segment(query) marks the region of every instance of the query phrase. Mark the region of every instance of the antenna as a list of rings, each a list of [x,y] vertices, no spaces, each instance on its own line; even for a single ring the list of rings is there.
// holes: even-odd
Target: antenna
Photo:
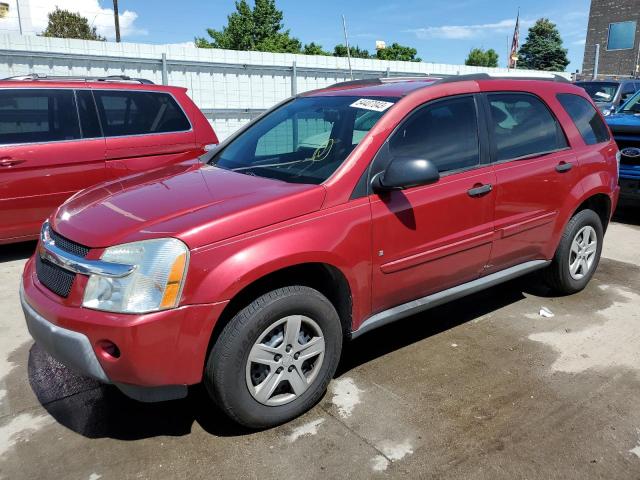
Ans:
[[[351,63],[350,46],[349,46],[347,30],[345,15],[343,13],[342,17],[343,23],[344,36],[345,38],[345,43],[347,51],[348,62],[351,80],[354,80],[352,67]]]

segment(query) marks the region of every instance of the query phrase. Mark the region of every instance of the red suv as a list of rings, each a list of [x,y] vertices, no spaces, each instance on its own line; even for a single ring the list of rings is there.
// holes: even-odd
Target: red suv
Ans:
[[[616,147],[601,116],[583,89],[560,80],[496,79],[483,75],[457,78],[352,82],[300,95],[283,102],[202,157],[202,164],[187,163],[105,184],[80,193],[60,207],[43,226],[37,252],[24,269],[21,296],[29,330],[39,344],[66,365],[117,387],[133,398],[148,401],[186,396],[188,385],[204,382],[211,396],[230,417],[249,427],[267,427],[289,420],[310,408],[323,394],[337,367],[344,337],[352,338],[391,322],[535,270],[542,270],[554,290],[565,295],[585,288],[598,264],[605,231],[618,198]],[[409,321],[425,321],[421,315]]]
[[[37,238],[43,220],[58,206],[77,191],[99,183],[139,172],[166,166],[201,154],[205,145],[218,143],[210,124],[187,95],[184,88],[157,86],[145,80],[131,79],[127,77],[87,78],[27,76],[0,81],[0,218],[0,245]]]

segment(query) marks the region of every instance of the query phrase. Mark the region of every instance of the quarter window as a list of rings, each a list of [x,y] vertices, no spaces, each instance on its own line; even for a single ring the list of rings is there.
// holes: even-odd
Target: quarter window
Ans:
[[[523,158],[551,152],[566,148],[568,144],[559,124],[542,101],[532,95],[512,93],[504,94],[489,94],[488,98],[490,106],[491,116],[490,128],[496,147],[496,160],[500,161]]]
[[[435,164],[440,172],[444,172],[469,168],[480,164],[480,156],[478,127],[475,100],[469,96],[440,101],[422,108],[410,117],[394,134],[389,143],[392,161],[398,161],[414,159],[424,159],[429,160]]]
[[[74,140],[80,138],[80,130],[73,90],[30,89],[26,90],[7,89],[0,91],[0,144],[40,143],[44,142]]]
[[[571,118],[579,131],[586,144],[591,145],[608,141],[610,138],[607,128],[600,116],[590,102],[580,96],[571,94],[558,94],[558,100]]]
[[[104,132],[107,137],[132,135],[166,133],[187,131],[191,128],[187,118],[171,95],[165,93],[132,91],[101,91],[95,90],[94,94],[100,115]]]

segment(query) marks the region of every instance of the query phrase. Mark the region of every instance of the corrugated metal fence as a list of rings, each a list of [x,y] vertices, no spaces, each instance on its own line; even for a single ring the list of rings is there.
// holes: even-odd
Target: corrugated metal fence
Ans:
[[[288,96],[350,79],[347,59],[325,56],[314,56],[207,49],[198,49],[190,45],[161,45],[88,41],[1,34],[0,39],[0,78],[28,74],[96,76],[123,75],[146,78],[154,82],[186,87],[190,95],[212,123],[220,138],[224,138],[261,112]],[[484,72],[507,72],[507,69],[475,67],[460,65],[352,59],[353,76],[357,79],[391,76],[432,75],[440,76]]]

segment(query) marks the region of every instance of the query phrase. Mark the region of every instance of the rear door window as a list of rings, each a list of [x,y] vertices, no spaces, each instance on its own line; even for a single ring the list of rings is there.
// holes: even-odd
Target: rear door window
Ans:
[[[190,131],[191,126],[186,116],[180,107],[170,94],[158,92],[95,90],[94,93],[105,136],[110,137],[166,133]]]
[[[0,91],[0,144],[42,143],[46,142],[75,140],[80,138],[80,129],[74,94],[73,90],[35,89],[8,89]]]
[[[436,102],[419,109],[395,132],[389,143],[390,151],[393,161],[420,159],[429,160],[435,164],[441,173],[471,168],[480,165],[480,153],[478,127],[475,100],[470,95]]]
[[[557,98],[565,110],[572,119],[579,131],[586,144],[591,145],[608,141],[610,138],[608,130],[605,124],[598,113],[589,101],[579,96],[571,94],[558,94]]]
[[[495,161],[503,161],[524,158],[557,151],[568,147],[566,138],[558,122],[551,113],[548,107],[538,98],[529,94],[511,93],[487,94],[490,107],[490,117],[489,128],[495,144]]]

